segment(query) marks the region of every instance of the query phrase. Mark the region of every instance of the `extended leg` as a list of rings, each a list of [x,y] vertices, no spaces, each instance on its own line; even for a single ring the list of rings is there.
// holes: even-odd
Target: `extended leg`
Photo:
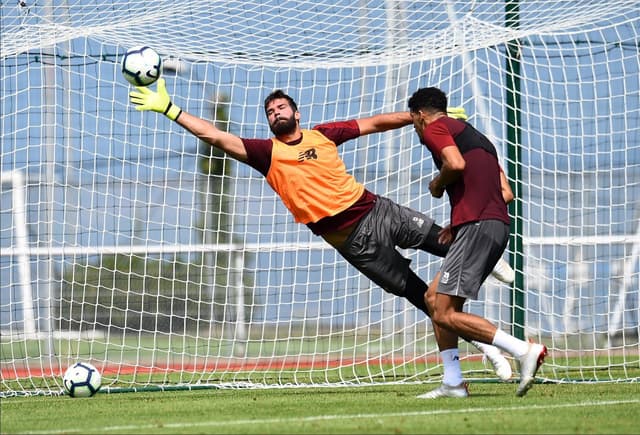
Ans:
[[[520,371],[520,382],[516,392],[516,396],[524,396],[534,383],[535,376],[547,353],[545,345],[534,343],[528,343],[498,329],[486,319],[472,314],[463,312],[462,307],[464,299],[444,294],[437,294],[434,304],[432,322],[443,329],[456,332],[468,339],[492,344],[511,354],[516,358]]]

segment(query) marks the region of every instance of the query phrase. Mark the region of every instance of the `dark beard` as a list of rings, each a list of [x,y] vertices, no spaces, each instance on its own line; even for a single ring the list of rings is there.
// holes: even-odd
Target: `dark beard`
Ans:
[[[280,136],[289,134],[295,131],[296,127],[296,121],[294,117],[291,117],[284,122],[280,121],[276,121],[275,123],[270,125],[270,129],[275,136]]]

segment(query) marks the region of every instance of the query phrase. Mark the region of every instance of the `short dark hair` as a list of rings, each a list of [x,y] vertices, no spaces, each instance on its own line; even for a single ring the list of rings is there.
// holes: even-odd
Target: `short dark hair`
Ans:
[[[264,109],[266,114],[267,107],[273,100],[278,99],[286,99],[295,113],[298,109],[296,102],[288,95],[281,90],[277,89],[269,94],[266,98],[264,102]]]
[[[417,90],[411,97],[408,102],[409,110],[414,113],[420,110],[431,111],[447,112],[447,96],[443,91],[435,87],[425,87]]]

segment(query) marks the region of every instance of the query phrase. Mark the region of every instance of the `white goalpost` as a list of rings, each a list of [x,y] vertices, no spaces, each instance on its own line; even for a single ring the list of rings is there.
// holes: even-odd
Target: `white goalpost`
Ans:
[[[31,279],[30,264],[28,253],[28,235],[25,211],[25,183],[24,174],[20,171],[10,171],[12,172],[0,173],[0,186],[8,185],[11,192],[12,190],[11,198],[12,222],[11,227],[14,238],[10,242],[15,248],[14,262],[17,270],[16,287],[20,288],[19,297],[14,298],[15,302],[19,301],[22,305],[21,311],[23,314],[21,330],[25,339],[31,339],[35,338],[37,329],[35,318],[33,303],[33,296]]]
[[[472,123],[492,138],[517,198],[510,208],[513,235],[505,257],[516,269],[516,282],[509,287],[490,278],[468,310],[485,316],[507,331],[545,343],[550,352],[538,375],[548,382],[638,382],[640,373],[640,1],[390,0],[358,1],[335,0],[151,1],[29,0],[0,3],[0,150],[0,397],[28,394],[60,394],[63,370],[77,360],[92,362],[103,373],[103,391],[187,388],[242,388],[440,382],[442,370],[429,319],[404,300],[386,293],[358,273],[327,244],[293,219],[258,171],[210,149],[160,114],[136,112],[127,99],[132,89],[119,70],[123,54],[130,46],[149,45],[162,55],[168,91],[178,106],[246,139],[270,137],[262,101],[272,90],[283,89],[298,102],[303,127],[406,109],[409,96],[420,87],[437,86],[448,92],[450,105],[464,107]],[[442,224],[449,221],[448,201],[431,197],[427,185],[436,172],[429,153],[410,127],[348,142],[338,148],[349,172],[373,192],[429,214]],[[466,379],[495,380],[475,350],[460,342]],[[415,272],[428,282],[438,270],[441,259],[407,250]]]

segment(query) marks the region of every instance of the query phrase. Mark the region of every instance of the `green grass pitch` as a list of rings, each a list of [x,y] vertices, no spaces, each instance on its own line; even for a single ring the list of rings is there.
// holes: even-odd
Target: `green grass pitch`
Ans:
[[[5,434],[37,433],[44,434],[88,434],[92,433],[121,434],[180,434],[203,433],[246,434],[409,434],[428,433],[451,434],[509,434],[514,433],[549,434],[630,434],[639,432],[640,388],[637,382],[624,383],[585,383],[537,384],[525,398],[514,397],[515,384],[475,383],[470,385],[471,397],[464,399],[419,400],[414,397],[438,385],[434,383],[424,384],[321,388],[215,389],[179,391],[98,394],[92,398],[76,399],[65,396],[40,396],[3,398],[0,402],[0,433]]]

